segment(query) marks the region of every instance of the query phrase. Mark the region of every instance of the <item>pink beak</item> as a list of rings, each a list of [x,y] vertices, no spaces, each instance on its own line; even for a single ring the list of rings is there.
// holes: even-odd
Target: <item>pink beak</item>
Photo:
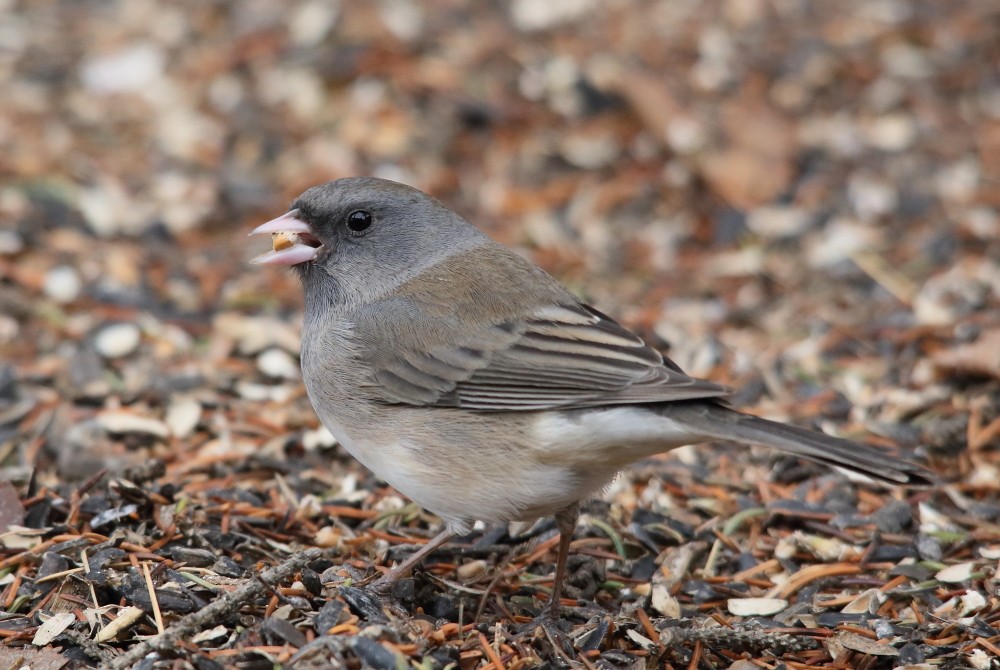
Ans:
[[[249,235],[284,232],[298,234],[300,241],[285,249],[269,251],[254,258],[250,262],[254,264],[278,266],[292,266],[315,259],[319,251],[319,245],[315,246],[303,243],[303,241],[316,242],[309,225],[304,221],[298,218],[299,210],[293,209],[278,217],[259,226],[250,232]]]

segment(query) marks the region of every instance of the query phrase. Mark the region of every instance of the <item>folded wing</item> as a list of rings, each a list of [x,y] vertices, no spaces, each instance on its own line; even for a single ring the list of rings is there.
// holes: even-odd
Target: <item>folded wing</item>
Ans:
[[[461,408],[480,411],[530,411],[636,403],[646,403],[725,396],[730,392],[726,387],[690,377],[639,338],[602,313],[581,303],[538,306],[521,317],[494,324],[451,323],[444,316],[428,330],[430,342],[422,347],[398,347],[405,337],[391,338],[395,346],[381,346],[372,357],[372,383],[365,388],[374,398],[388,403]],[[389,318],[385,306],[380,310],[383,323],[405,323],[398,313]],[[359,322],[357,328],[372,335],[378,324]],[[394,311],[425,313],[406,304],[396,304]],[[367,342],[379,341],[380,337],[367,337]]]

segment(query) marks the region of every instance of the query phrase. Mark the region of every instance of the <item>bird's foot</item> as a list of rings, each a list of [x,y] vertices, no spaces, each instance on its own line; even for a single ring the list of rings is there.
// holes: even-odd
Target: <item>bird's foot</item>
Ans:
[[[384,576],[369,583],[363,587],[365,591],[374,597],[381,599],[391,598],[393,589],[398,580],[389,579]]]

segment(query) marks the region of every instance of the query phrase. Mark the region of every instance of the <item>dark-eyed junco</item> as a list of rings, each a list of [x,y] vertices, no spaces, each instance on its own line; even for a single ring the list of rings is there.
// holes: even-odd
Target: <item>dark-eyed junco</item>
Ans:
[[[346,178],[311,188],[296,199],[289,212],[255,229],[251,234],[275,233],[274,249],[253,260],[258,264],[296,267],[304,288],[306,310],[301,359],[305,385],[318,416],[344,448],[385,481],[446,521],[446,529],[372,586],[383,590],[409,571],[425,555],[476,520],[504,522],[555,514],[561,534],[553,591],[544,613],[554,618],[579,500],[601,489],[628,463],[684,445],[720,439],[762,445],[899,484],[928,482],[926,471],[868,446],[740,413],[725,405],[726,387],[691,377],[614,320],[582,302],[540,268],[492,240],[436,200],[412,187],[376,178]]]

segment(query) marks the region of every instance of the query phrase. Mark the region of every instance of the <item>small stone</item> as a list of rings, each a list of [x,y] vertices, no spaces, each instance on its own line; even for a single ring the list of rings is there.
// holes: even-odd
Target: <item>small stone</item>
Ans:
[[[668,122],[664,132],[667,143],[674,152],[681,155],[689,155],[697,152],[705,147],[707,139],[706,131],[702,123],[690,116],[678,116],[671,118]]]
[[[993,560],[1000,559],[1000,545],[994,545],[990,545],[979,548],[979,553],[983,558]]]
[[[477,578],[486,572],[488,565],[486,561],[480,559],[468,562],[460,566],[456,569],[456,574],[459,579],[464,582]]]
[[[11,317],[4,314],[0,314],[0,344],[4,344],[12,342],[16,339],[20,331],[20,327],[18,321]]]
[[[592,0],[549,0],[542,2],[535,0],[516,0],[511,5],[511,16],[516,27],[522,31],[545,30],[564,23],[570,22],[581,17],[597,4]]]
[[[648,650],[656,648],[657,644],[648,638],[642,635],[633,629],[627,629],[626,634],[631,640],[642,648]]]
[[[877,247],[881,240],[881,231],[875,227],[866,225],[855,219],[843,217],[837,217],[826,223],[818,236],[814,236],[807,240],[807,256],[812,267],[828,267],[849,259],[857,252]]]
[[[969,580],[974,570],[974,562],[963,562],[945,568],[936,573],[935,578],[943,582],[950,583],[959,583]]]
[[[960,616],[964,617],[981,610],[988,604],[985,598],[979,591],[969,590],[960,597],[961,607]]]
[[[289,34],[292,41],[297,45],[303,47],[312,47],[322,41],[328,34],[335,24],[340,12],[340,3],[326,0],[310,0],[299,4],[289,12]]]
[[[791,559],[797,552],[796,542],[791,538],[786,536],[779,539],[773,552],[775,558],[786,560]]]
[[[910,506],[903,501],[893,500],[880,508],[872,514],[872,519],[879,530],[886,533],[901,533],[912,524],[913,520],[912,512]]]
[[[867,130],[868,142],[873,146],[884,151],[901,151],[910,147],[916,138],[917,132],[916,124],[911,116],[904,114],[891,114],[877,118]]]
[[[863,174],[858,174],[851,177],[848,184],[848,196],[855,211],[861,220],[871,220],[887,214],[894,210],[898,204],[898,194],[896,188],[889,183],[871,175]]]
[[[85,88],[98,94],[111,94],[133,92],[145,90],[162,77],[166,57],[160,48],[151,43],[140,43],[107,55],[86,60],[81,66],[80,77]]]
[[[94,341],[94,345],[99,354],[106,359],[115,359],[125,357],[135,352],[141,342],[141,332],[136,324],[125,322],[105,326],[97,335]]]
[[[924,50],[912,45],[899,41],[890,44],[882,53],[883,65],[890,74],[902,79],[920,79],[930,76],[934,71]]]
[[[180,397],[171,402],[167,410],[164,420],[173,435],[178,438],[185,438],[192,433],[200,421],[202,410],[200,403],[189,397]]]
[[[424,18],[423,9],[416,3],[411,0],[383,0],[378,5],[380,16],[386,27],[398,38],[407,41],[412,41],[418,38],[423,30]]]
[[[195,635],[191,640],[191,643],[203,645],[214,640],[219,640],[229,635],[229,629],[221,624],[213,628],[203,631]]]
[[[670,594],[669,589],[665,584],[659,583],[654,583],[651,596],[651,605],[655,611],[666,617],[675,619],[680,618],[682,612],[680,604],[676,598]]]
[[[981,207],[972,207],[965,212],[964,219],[964,223],[967,229],[974,235],[982,239],[995,239],[1000,237],[1000,216],[995,209],[983,206]]]
[[[319,547],[328,548],[339,547],[343,541],[343,531],[337,527],[331,526],[324,526],[317,531],[313,538],[313,542]]]
[[[796,207],[784,206],[764,206],[753,210],[746,219],[747,227],[756,234],[768,238],[782,238],[796,236],[805,230],[809,223],[809,217],[806,211]]]
[[[940,543],[934,536],[926,534],[919,534],[916,539],[916,547],[918,554],[923,560],[938,561],[943,557],[943,551]]]
[[[885,619],[879,619],[874,622],[873,630],[879,640],[893,638],[895,635],[894,625],[889,621]]]
[[[787,600],[775,598],[730,598],[727,603],[728,610],[733,614],[739,616],[769,616],[782,611],[788,606]]]
[[[299,365],[295,359],[285,351],[277,348],[272,348],[266,350],[259,355],[257,359],[257,367],[261,372],[269,377],[291,380],[298,379],[300,374],[300,370]]]
[[[839,540],[830,537],[808,534],[797,530],[793,535],[793,539],[800,548],[806,550],[819,559],[826,562],[838,561],[843,559],[850,546]]]
[[[605,135],[587,135],[577,134],[566,136],[561,145],[561,153],[568,163],[578,168],[595,170],[608,165],[617,159],[620,153],[620,147],[613,137]]]
[[[299,353],[300,339],[296,326],[281,320],[267,317],[247,317],[234,313],[222,313],[213,320],[213,329],[220,336],[234,341],[240,354],[250,356],[257,354],[271,347],[279,347],[293,353]]]
[[[168,426],[163,422],[154,418],[141,416],[130,412],[115,410],[108,410],[100,413],[95,417],[98,425],[110,434],[122,434],[137,433],[150,435],[163,439],[169,438],[170,432]]]
[[[82,281],[75,269],[69,266],[57,266],[46,273],[43,283],[43,290],[46,296],[61,304],[70,303],[78,297],[82,288]]]
[[[336,439],[325,426],[321,425],[317,429],[304,431],[302,438],[303,447],[308,451],[314,451],[320,448],[331,448],[337,444]]]
[[[993,657],[982,649],[975,649],[968,653],[966,657],[970,667],[976,670],[990,670],[994,667],[993,664],[994,657]]]
[[[293,396],[296,390],[294,386],[290,385],[277,385],[261,384],[242,381],[236,384],[235,389],[238,395],[246,400],[259,401],[267,401],[279,403],[284,403],[289,401]]]
[[[16,231],[10,230],[0,230],[0,255],[13,255],[19,253],[24,247],[24,243],[22,238]]]
[[[981,171],[977,160],[971,157],[959,161],[940,170],[935,176],[935,185],[937,193],[943,200],[963,203],[971,201],[978,191],[981,177]]]

